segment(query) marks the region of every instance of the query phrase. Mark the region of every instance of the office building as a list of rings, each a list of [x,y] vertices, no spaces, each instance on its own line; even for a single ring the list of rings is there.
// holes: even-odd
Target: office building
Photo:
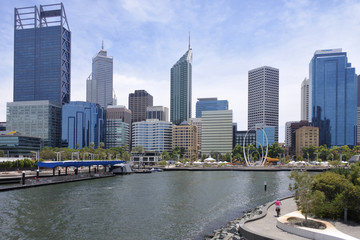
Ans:
[[[0,122],[0,132],[5,131],[6,131],[6,122]]]
[[[312,113],[311,117],[312,121],[312,126],[319,127],[319,145],[325,144],[329,147],[347,145],[351,147],[356,144],[357,106],[357,76],[354,69],[348,61],[346,52],[342,52],[342,49],[330,49],[328,50],[319,50],[315,52],[309,66],[310,70],[309,77],[311,97],[310,101]]]
[[[80,149],[84,147],[91,147],[92,142],[95,148],[100,147],[100,142],[104,142],[105,138],[105,111],[99,104],[79,101],[74,101],[64,105],[62,109],[62,147],[68,147],[72,149]]]
[[[41,5],[40,8],[36,6],[21,8],[15,8],[14,43],[14,102],[21,101],[28,101],[47,100],[60,105],[70,102],[71,34],[65,12],[64,6],[61,4]]]
[[[290,130],[289,128],[290,138],[287,140],[290,142],[290,146],[288,147],[289,153],[293,155],[296,154],[296,131],[301,128],[305,126],[311,126],[311,123],[305,120],[301,120],[303,121],[291,122],[290,125]]]
[[[260,145],[265,148],[266,148],[267,143],[269,147],[274,143],[276,142],[275,139],[276,127],[272,126],[268,126],[260,124],[256,124],[255,126],[256,134],[256,147],[259,147]]]
[[[128,124],[131,125],[131,118],[132,112],[124,106],[122,105],[118,105],[116,106],[108,106],[106,109],[106,119],[121,119],[122,121],[123,122]]]
[[[171,153],[172,149],[172,122],[159,121],[158,119],[149,119],[145,121],[138,122],[132,123],[132,147],[142,146],[145,151],[162,152],[166,151]]]
[[[114,105],[113,100],[114,100],[113,93],[113,58],[108,56],[107,55],[107,51],[104,50],[104,46],[102,44],[102,49],[98,53],[92,60],[92,72],[88,78],[86,82],[87,86],[86,93],[86,102],[97,103],[102,107],[105,108],[110,105]]]
[[[56,147],[60,147],[61,135],[61,123],[62,119],[61,110],[61,105],[51,102],[48,100],[41,101],[31,101],[11,102],[7,103],[7,131],[16,131],[20,133],[24,136],[37,137],[42,139],[42,146]]]
[[[126,147],[126,148],[130,146],[130,126],[128,123],[124,123],[122,119],[106,119],[106,126],[105,143],[105,147],[107,148],[120,147]]]
[[[189,118],[189,124],[191,124],[195,126],[196,126],[197,142],[197,150],[198,154],[201,154],[201,147],[202,143],[201,145],[202,129],[202,119],[200,118]]]
[[[147,106],[146,113],[147,119],[157,119],[161,121],[169,121],[169,110],[167,107],[159,106],[149,106],[148,108]]]
[[[228,101],[226,100],[217,100],[217,98],[198,98],[198,100],[196,104],[196,118],[201,118],[202,114],[202,111],[224,110],[228,110]]]
[[[357,95],[357,145],[360,145],[360,75],[359,75],[357,80],[358,84]]]
[[[232,152],[233,138],[233,132],[232,110],[219,110],[215,111],[202,111],[202,137],[201,154],[209,155],[211,153],[217,153],[224,154]]]
[[[196,160],[197,158],[197,129],[195,125],[189,124],[186,122],[184,122],[179,125],[174,125],[172,131],[172,148],[174,149],[175,147],[184,148],[185,152],[183,158],[186,158],[192,160]]]
[[[236,145],[245,146],[243,145],[247,146],[252,144],[252,145],[256,146],[256,131],[254,130],[246,131],[247,130],[243,131],[236,131],[235,136],[235,147]],[[245,139],[245,143],[244,141]]]
[[[286,122],[285,125],[285,147],[287,148],[291,148],[291,124],[297,122],[295,121],[288,121],[290,122]]]
[[[310,96],[309,87],[309,79],[305,78],[302,83],[301,86],[301,120],[311,121],[309,119],[309,100]]]
[[[267,66],[263,66],[249,71],[248,74],[248,130],[253,130],[256,124],[262,124],[268,126],[275,126],[275,142],[278,142],[279,111],[279,70],[275,68]]]
[[[131,134],[130,130],[131,124],[131,111],[124,106],[120,105],[116,106],[108,106],[106,110],[106,127],[105,146],[106,148],[119,147],[123,147],[125,146],[130,147],[130,139]]]
[[[144,90],[135,90],[135,92],[129,94],[129,109],[131,110],[132,114],[132,123],[146,120],[146,111],[147,107],[152,106],[153,106],[153,96],[148,93]]]
[[[4,151],[5,156],[10,157],[31,157],[32,152],[37,152],[41,150],[41,138],[35,137],[24,136],[18,133],[13,133],[15,134],[0,135],[0,150]]]
[[[302,149],[305,147],[309,147],[311,146],[318,147],[319,145],[319,128],[317,127],[308,126],[304,126],[296,130],[296,155],[299,156],[303,155]]]
[[[192,104],[192,50],[190,46],[190,40],[189,43],[189,47],[186,53],[175,63],[171,69],[171,75],[170,108],[170,115],[171,113],[170,121],[177,125],[184,121],[188,121],[192,114],[191,110]]]

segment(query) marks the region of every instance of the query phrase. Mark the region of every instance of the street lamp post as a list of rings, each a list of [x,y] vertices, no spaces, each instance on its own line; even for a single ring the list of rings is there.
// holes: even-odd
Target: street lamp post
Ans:
[[[73,162],[73,158],[74,154],[76,154],[79,161],[79,152],[72,152],[72,160]]]

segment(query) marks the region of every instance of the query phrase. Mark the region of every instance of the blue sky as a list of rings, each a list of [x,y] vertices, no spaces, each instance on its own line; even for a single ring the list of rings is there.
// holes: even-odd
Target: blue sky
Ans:
[[[360,70],[360,1],[312,1],[302,0],[282,1],[278,0],[250,1],[199,1],[135,0],[107,1],[63,0],[72,36],[72,50],[71,101],[86,99],[86,79],[91,72],[92,57],[100,50],[102,39],[109,55],[114,57],[114,87],[119,104],[128,106],[128,94],[137,89],[144,89],[154,96],[154,105],[170,106],[170,67],[186,52],[188,45],[188,35],[191,31],[191,46],[193,50],[193,116],[195,116],[195,104],[197,98],[208,97],[216,97],[229,100],[229,108],[233,110],[233,121],[238,123],[238,128],[244,131],[247,127],[247,74],[249,70],[266,65],[278,68],[280,72],[280,141],[284,141],[284,127],[286,121],[295,121],[300,119],[300,83],[309,73],[308,66],[314,51],[320,49],[341,48],[348,53],[348,57],[353,66]],[[3,2],[0,11],[0,30],[2,38],[0,45],[2,60],[0,64],[2,93],[0,95],[0,121],[6,121],[6,102],[13,101],[13,40],[14,8],[57,3],[57,1],[42,1],[15,0]]]

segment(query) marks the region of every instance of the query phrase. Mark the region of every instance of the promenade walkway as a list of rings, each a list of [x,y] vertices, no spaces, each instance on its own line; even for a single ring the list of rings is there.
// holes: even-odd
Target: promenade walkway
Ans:
[[[302,237],[286,232],[280,229],[276,226],[277,220],[275,208],[275,205],[272,205],[268,210],[267,214],[265,217],[255,221],[245,223],[244,227],[253,232],[259,235],[272,239],[287,240],[292,239],[296,240],[301,239],[307,239]],[[341,222],[337,221],[328,221],[331,223],[340,231],[351,236],[355,237],[360,239],[360,225],[345,224]],[[293,198],[288,198],[290,199],[282,200],[281,215],[284,215],[288,213],[293,212],[297,210],[296,204]]]

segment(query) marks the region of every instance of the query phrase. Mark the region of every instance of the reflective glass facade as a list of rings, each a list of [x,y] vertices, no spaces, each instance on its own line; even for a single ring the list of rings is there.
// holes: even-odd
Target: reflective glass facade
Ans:
[[[15,9],[14,50],[14,101],[24,101],[49,100],[55,103],[62,104],[70,102],[70,54],[71,34],[67,25],[62,23],[66,21],[64,9],[62,4],[54,4],[60,8],[55,10],[46,11],[46,5],[42,6],[40,12],[36,6],[28,8]],[[48,25],[46,17],[59,18],[59,21],[53,20],[53,25]],[[30,25],[29,20],[32,20]]]
[[[142,146],[144,150],[149,151],[164,152],[162,151],[172,152],[172,122],[160,121],[156,119],[149,119],[145,121],[137,122],[132,124],[132,147]]]
[[[121,119],[107,119],[106,122],[106,129],[105,146],[106,148],[119,147],[124,147],[125,145],[130,146],[130,126],[128,123],[124,123]]]
[[[178,125],[184,121],[188,121],[189,118],[191,118],[192,96],[192,50],[189,45],[188,50],[177,62],[171,69],[171,74],[170,105],[170,121],[177,125]]]
[[[76,149],[78,143],[78,148],[80,149],[84,147],[90,147],[90,143],[94,143],[95,148],[100,147],[100,142],[104,142],[105,138],[105,121],[104,123],[105,116],[105,112],[103,108],[99,105],[95,103],[91,103],[78,101],[67,103],[62,108],[62,146],[71,148]]]
[[[316,51],[310,63],[310,76],[311,104],[311,115],[313,127],[319,127],[319,145],[325,144],[329,147],[346,145],[353,146],[356,144],[357,100],[357,76],[354,69],[348,61],[346,52],[342,52],[342,49],[332,49],[328,50],[322,50]]]
[[[244,142],[244,138],[245,140],[245,146],[252,144],[255,146],[256,144],[256,131],[254,130],[250,130],[247,134],[247,131],[237,131],[235,134],[235,145],[238,145],[243,146]],[[245,138],[246,135],[246,140]]]
[[[206,111],[223,110],[228,110],[228,101],[226,100],[217,100],[217,98],[199,98],[196,104],[196,118],[201,118],[202,116],[202,111]]]
[[[38,137],[42,139],[42,144],[45,146],[56,147],[60,147],[61,131],[61,105],[47,101],[24,101],[20,102],[15,102],[7,103],[7,131],[16,131],[20,133],[25,136]]]
[[[31,151],[40,151],[41,147],[41,138],[23,136],[5,135],[0,135],[0,150],[3,150],[6,156],[10,157],[27,156],[31,156]]]
[[[260,146],[266,147],[266,142],[270,146],[277,141],[275,141],[275,127],[271,127],[265,126],[263,129],[259,128],[256,129],[256,147],[259,147],[260,143],[262,145]],[[265,131],[265,135],[264,133]]]

